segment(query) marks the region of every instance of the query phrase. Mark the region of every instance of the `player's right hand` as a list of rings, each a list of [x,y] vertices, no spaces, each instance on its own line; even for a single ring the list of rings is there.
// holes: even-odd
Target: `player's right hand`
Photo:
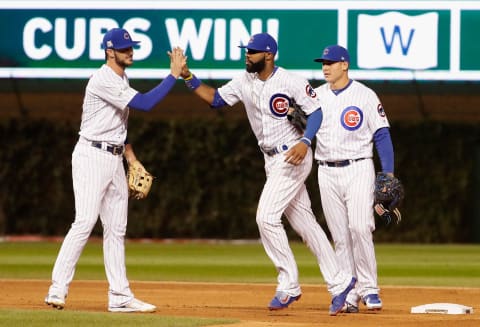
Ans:
[[[190,77],[191,73],[187,64],[185,64],[183,68],[180,76],[185,79],[186,78]]]
[[[287,162],[294,165],[298,165],[302,162],[306,155],[308,150],[308,146],[304,143],[303,142],[299,142],[288,151],[285,155],[285,162]]]
[[[181,74],[184,66],[186,66],[186,57],[183,52],[183,51],[184,50],[179,47],[174,47],[171,53],[169,50],[167,53],[170,58],[170,66],[171,74],[176,78],[178,78]]]

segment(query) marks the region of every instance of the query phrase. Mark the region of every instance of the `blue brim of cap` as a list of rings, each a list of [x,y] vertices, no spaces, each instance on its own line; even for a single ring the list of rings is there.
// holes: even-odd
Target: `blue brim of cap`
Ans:
[[[262,51],[264,50],[253,47],[250,47],[247,45],[242,45],[237,47],[242,48],[250,49],[255,50]]]
[[[122,46],[121,48],[114,48],[118,50],[124,49],[135,46],[136,45],[140,43],[140,41],[130,41],[132,42],[127,45]]]
[[[314,62],[322,62],[326,61],[335,62],[345,62],[345,60],[335,60],[327,58],[318,58],[314,59]]]
[[[252,50],[264,52],[274,53],[275,54],[274,52],[266,50],[262,48],[252,47],[247,45],[245,46],[237,46],[240,48],[246,48],[248,50]]]
[[[102,47],[104,49],[110,49],[119,50],[124,49],[135,46],[136,45],[140,43],[142,41],[131,41],[131,42],[122,46],[121,48],[119,47],[114,48],[114,47],[107,48],[103,47],[103,44]]]

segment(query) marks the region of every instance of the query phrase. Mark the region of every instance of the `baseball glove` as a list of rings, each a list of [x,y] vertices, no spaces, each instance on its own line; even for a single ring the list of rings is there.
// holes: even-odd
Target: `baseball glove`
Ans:
[[[377,214],[385,220],[388,225],[392,221],[394,221],[398,224],[401,220],[401,214],[398,207],[402,204],[404,197],[404,189],[402,184],[399,179],[391,175],[382,172],[378,172],[375,181],[374,202],[374,209]]]
[[[294,100],[295,99],[291,99],[291,101],[289,109],[287,114],[287,118],[300,133],[303,133],[306,127],[307,121],[307,116],[306,114],[301,108]]]
[[[129,192],[129,197],[137,199],[142,199],[146,198],[151,188],[154,177],[150,174],[138,160],[133,161],[135,162],[129,163],[127,177]]]

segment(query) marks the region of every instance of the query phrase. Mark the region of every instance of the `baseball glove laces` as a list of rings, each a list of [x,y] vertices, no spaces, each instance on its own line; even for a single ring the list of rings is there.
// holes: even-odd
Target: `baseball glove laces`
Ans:
[[[155,177],[146,170],[140,161],[136,160],[128,164],[127,179],[130,197],[138,200],[146,198],[151,188],[153,181]]]
[[[404,200],[404,188],[400,180],[396,177],[390,174],[379,172],[376,177],[375,183],[374,200],[374,211],[389,224],[392,220],[398,224],[402,218],[399,208]]]
[[[306,114],[300,106],[296,103],[294,99],[291,99],[291,101],[289,109],[287,114],[287,118],[294,127],[296,128],[299,133],[303,134],[306,128],[307,122],[307,116]]]

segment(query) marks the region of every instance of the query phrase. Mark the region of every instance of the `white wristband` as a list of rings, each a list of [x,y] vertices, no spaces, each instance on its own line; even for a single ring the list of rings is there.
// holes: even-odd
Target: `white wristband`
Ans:
[[[311,146],[311,140],[306,137],[303,137],[299,140],[301,141],[309,146]]]

